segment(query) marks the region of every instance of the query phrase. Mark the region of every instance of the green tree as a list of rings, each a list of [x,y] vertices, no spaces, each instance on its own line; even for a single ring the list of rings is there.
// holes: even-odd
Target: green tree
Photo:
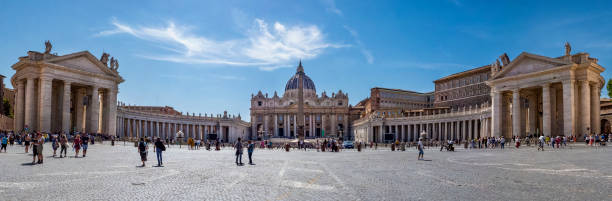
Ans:
[[[606,87],[608,92],[608,97],[611,98],[612,98],[612,79],[610,79],[610,81],[609,79]]]

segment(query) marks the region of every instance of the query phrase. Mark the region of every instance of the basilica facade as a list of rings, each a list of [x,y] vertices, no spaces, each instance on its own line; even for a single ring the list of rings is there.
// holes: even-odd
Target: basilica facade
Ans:
[[[251,139],[286,138],[298,138],[299,129],[303,126],[303,137],[307,139],[326,137],[349,138],[350,130],[349,123],[354,119],[358,118],[359,113],[351,112],[353,110],[349,103],[348,95],[340,90],[336,93],[329,95],[324,91],[318,96],[315,85],[311,78],[305,74],[303,66],[300,61],[296,73],[287,81],[283,95],[279,96],[276,92],[271,96],[260,91],[251,97]],[[300,111],[300,103],[303,102],[303,111]],[[300,86],[302,89],[302,95],[300,95]],[[302,80],[301,84],[298,82]]]

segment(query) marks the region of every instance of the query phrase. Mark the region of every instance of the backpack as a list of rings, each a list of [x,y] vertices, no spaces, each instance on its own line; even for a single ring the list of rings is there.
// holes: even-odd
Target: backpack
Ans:
[[[144,142],[140,142],[138,146],[139,151],[144,153],[146,150],[146,146]]]

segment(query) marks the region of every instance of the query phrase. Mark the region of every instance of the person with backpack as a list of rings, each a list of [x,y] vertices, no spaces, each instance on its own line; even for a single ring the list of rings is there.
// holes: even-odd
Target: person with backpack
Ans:
[[[5,151],[6,154],[6,150],[8,142],[8,138],[6,136],[2,136],[1,144],[0,153],[2,149],[3,150]]]
[[[156,154],[159,168],[160,167],[164,166],[163,165],[162,155],[162,151],[165,151],[166,149],[166,148],[160,138],[157,138],[156,143],[155,141]]]
[[[243,146],[241,140],[241,138],[238,138],[236,143],[235,143],[234,147],[236,150],[236,165],[240,166],[244,164],[242,162]]]
[[[141,158],[142,163],[142,167],[145,167],[145,161],[147,161],[147,145],[145,141],[144,142],[144,138],[140,138],[140,140],[138,144],[138,151]]]
[[[61,134],[59,142],[60,144],[60,158],[61,158],[66,157],[67,151],[67,145],[68,141],[66,136],[65,134]],[[64,154],[63,157],[62,157],[62,153]]]

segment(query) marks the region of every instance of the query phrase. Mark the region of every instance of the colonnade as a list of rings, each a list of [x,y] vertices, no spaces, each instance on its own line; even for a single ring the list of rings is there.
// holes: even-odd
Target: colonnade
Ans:
[[[126,107],[119,107],[117,120],[117,137],[131,139],[158,137],[162,139],[186,140],[190,138],[202,140],[219,140],[222,142],[233,142],[239,137],[245,138],[248,134],[248,123],[243,121],[238,117],[225,115],[216,117],[167,114],[158,113],[150,111],[133,110]],[[182,132],[182,136],[178,134]]]
[[[200,139],[208,139],[212,138],[217,139],[218,136],[223,141],[223,129],[220,129],[220,125],[210,124],[202,124],[182,122],[172,121],[165,121],[161,119],[155,120],[136,118],[120,117],[117,119],[118,123],[118,129],[119,137],[132,138],[139,138],[143,137],[147,138],[152,137],[158,137],[162,139],[174,139],[178,137]],[[180,130],[185,136],[176,136]]]
[[[378,131],[372,132],[376,134],[373,138],[374,142],[391,142],[396,140],[402,142],[417,142],[421,133],[424,132],[427,134],[427,140],[441,141],[456,140],[460,141],[480,138],[490,136],[490,118],[483,118],[481,119],[455,120],[451,121],[430,122],[411,124],[404,124],[406,123],[387,125],[373,126],[373,129],[378,129]],[[392,139],[388,137],[384,135],[391,135]]]
[[[429,111],[411,112],[410,116],[404,117],[383,118],[374,116],[358,120],[353,123],[353,130],[356,141],[371,142],[385,142],[387,143],[396,141],[407,142],[413,142],[418,141],[421,133],[426,133],[427,140],[435,140],[439,141],[456,140],[460,141],[474,139],[491,136],[491,118],[490,113],[491,109],[488,104],[477,108],[470,108],[452,111],[441,109],[434,111]]]
[[[305,138],[330,137],[348,136],[350,134],[349,129],[349,120],[347,115],[334,113],[330,114],[311,113],[309,114],[305,114],[303,120]],[[272,113],[274,114],[252,115],[251,120],[253,121],[252,132],[255,135],[260,138],[266,136],[279,138],[286,137],[297,137],[297,114],[287,113]]]

